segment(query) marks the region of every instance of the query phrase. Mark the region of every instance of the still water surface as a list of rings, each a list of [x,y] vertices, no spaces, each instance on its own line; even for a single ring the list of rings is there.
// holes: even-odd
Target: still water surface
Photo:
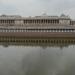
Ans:
[[[70,45],[66,47],[66,46],[61,47],[59,46],[44,46],[46,47],[42,46],[21,46],[23,45],[19,46],[15,46],[11,45],[7,47],[5,47],[1,45],[0,48],[0,75],[75,75],[75,45]]]

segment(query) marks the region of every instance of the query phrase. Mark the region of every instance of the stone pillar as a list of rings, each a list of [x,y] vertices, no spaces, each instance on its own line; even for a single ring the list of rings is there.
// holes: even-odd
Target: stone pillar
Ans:
[[[56,19],[55,21],[54,19],[54,25],[55,23]]]

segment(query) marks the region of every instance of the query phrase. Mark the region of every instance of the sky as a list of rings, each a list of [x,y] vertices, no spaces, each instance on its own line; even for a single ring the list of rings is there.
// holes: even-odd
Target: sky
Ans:
[[[70,17],[75,19],[75,0],[0,0],[0,14],[14,15],[29,16],[35,16],[42,15],[44,12],[48,14],[49,15],[59,15],[63,14],[71,16]]]

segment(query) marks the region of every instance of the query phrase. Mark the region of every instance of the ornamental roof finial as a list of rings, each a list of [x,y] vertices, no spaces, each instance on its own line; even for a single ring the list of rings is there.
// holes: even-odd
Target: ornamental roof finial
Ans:
[[[47,14],[48,13],[44,12],[43,11],[42,16],[47,16]]]

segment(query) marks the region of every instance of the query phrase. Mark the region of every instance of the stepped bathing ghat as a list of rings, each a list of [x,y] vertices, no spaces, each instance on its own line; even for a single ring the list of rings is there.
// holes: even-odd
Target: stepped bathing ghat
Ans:
[[[35,39],[35,42],[52,42],[49,40],[53,40],[54,42],[61,38],[62,39],[58,42],[64,42],[62,41],[67,42],[69,39],[69,42],[75,42],[75,21],[73,20],[68,16],[63,15],[59,16],[50,16],[46,15],[31,17],[23,17],[16,15],[1,15],[0,18],[0,42],[8,41],[8,42],[12,41],[10,42],[28,42],[26,41],[30,42],[34,42]]]

